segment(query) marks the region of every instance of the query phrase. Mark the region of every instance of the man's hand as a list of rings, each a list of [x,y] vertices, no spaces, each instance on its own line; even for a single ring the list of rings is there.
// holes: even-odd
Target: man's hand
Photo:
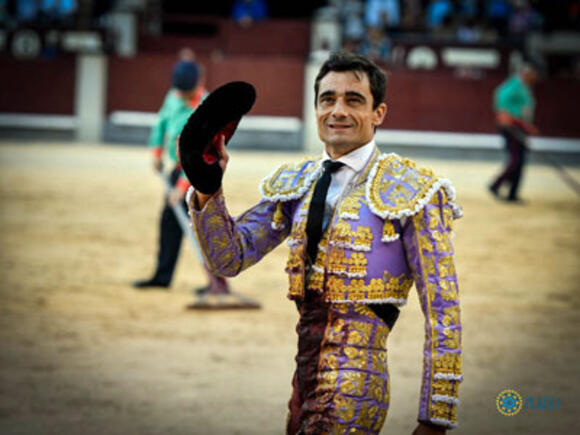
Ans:
[[[161,172],[163,168],[163,164],[162,157],[160,156],[154,156],[153,161],[153,165],[154,169],[158,172]]]
[[[447,430],[443,427],[438,427],[434,425],[428,425],[423,423],[419,423],[419,424],[413,432],[412,435],[445,435],[446,431]]]
[[[225,136],[222,134],[216,148],[218,153],[219,158],[218,163],[222,170],[224,174],[229,160],[229,156],[226,150],[225,141]],[[196,193],[199,209],[203,209],[208,200],[214,195],[212,194],[204,194],[197,191],[194,193]]]
[[[168,202],[171,206],[178,205],[184,200],[185,196],[185,192],[180,189],[177,188],[172,190],[171,191],[168,196]]]

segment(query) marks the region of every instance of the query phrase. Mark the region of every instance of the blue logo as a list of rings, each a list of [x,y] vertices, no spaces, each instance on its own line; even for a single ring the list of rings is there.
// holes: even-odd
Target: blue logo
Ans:
[[[496,407],[499,413],[505,416],[515,416],[523,409],[534,411],[539,410],[561,410],[561,404],[560,397],[555,397],[551,396],[541,397],[526,396],[524,401],[520,393],[514,390],[508,389],[500,392],[496,399]]]
[[[503,415],[508,416],[514,416],[518,414],[521,410],[523,406],[523,401],[521,395],[517,391],[513,390],[504,390],[497,395],[496,402],[496,407],[498,411]]]

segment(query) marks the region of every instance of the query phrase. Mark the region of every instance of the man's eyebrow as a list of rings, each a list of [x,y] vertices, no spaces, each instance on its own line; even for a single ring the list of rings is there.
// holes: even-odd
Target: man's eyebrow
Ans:
[[[358,97],[364,101],[366,100],[365,96],[362,94],[358,92],[354,91],[347,91],[346,94],[347,97]]]
[[[319,99],[328,96],[332,96],[336,95],[336,92],[332,90],[329,90],[324,92],[319,95]]]
[[[363,100],[363,101],[367,101],[364,95],[358,92],[354,91],[347,91],[344,96],[351,97],[357,97]],[[333,90],[328,90],[324,92],[323,92],[319,95],[319,99],[323,98],[327,96],[335,96],[336,92]]]

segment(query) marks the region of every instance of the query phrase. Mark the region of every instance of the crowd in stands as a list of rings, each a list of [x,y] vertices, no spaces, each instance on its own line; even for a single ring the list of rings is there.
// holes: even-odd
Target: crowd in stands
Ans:
[[[580,0],[559,1],[551,0],[328,0],[337,11],[342,27],[342,40],[345,49],[359,52],[381,62],[388,61],[392,44],[391,39],[401,34],[412,35],[428,35],[433,38],[458,41],[464,43],[496,42],[503,40],[519,43],[530,32],[557,28],[578,30],[580,26]]]

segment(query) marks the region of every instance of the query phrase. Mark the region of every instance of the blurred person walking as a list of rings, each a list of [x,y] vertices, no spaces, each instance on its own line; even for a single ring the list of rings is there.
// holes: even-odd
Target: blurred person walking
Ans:
[[[502,172],[488,188],[494,196],[501,198],[499,190],[505,182],[509,185],[509,192],[506,201],[515,202],[520,200],[518,194],[522,174],[528,149],[526,144],[528,135],[538,133],[538,129],[532,124],[535,107],[535,100],[531,89],[538,79],[538,72],[532,64],[526,63],[522,67],[519,73],[511,77],[498,86],[494,93],[494,107],[496,114],[496,120],[499,132],[503,138],[508,157],[508,163]]]
[[[172,167],[167,176],[173,189],[166,195],[160,219],[159,244],[156,269],[151,278],[134,282],[133,286],[140,290],[155,288],[166,288],[170,286],[179,254],[183,235],[183,231],[171,207],[172,205],[180,204],[186,212],[185,195],[190,185],[179,163],[177,144],[180,133],[188,119],[207,94],[202,84],[202,75],[200,66],[194,62],[195,56],[194,51],[187,49],[182,49],[179,54],[179,61],[175,66],[172,72],[171,81],[172,87],[167,94],[158,115],[158,119],[152,131],[149,143],[150,147],[153,151],[153,166],[156,171],[163,172],[164,160],[170,162]],[[209,273],[206,268],[210,283],[197,291],[202,292],[226,293],[228,289],[226,280]]]

